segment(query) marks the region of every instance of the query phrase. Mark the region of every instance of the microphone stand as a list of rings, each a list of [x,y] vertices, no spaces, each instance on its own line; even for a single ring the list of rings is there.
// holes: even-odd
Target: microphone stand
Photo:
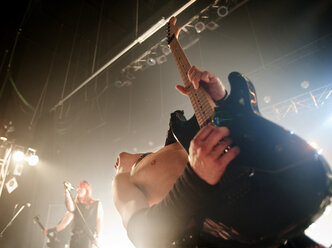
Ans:
[[[0,238],[2,238],[4,233],[9,226],[10,226],[20,213],[25,207],[25,205],[23,205],[12,218],[9,222],[1,232],[0,234]]]
[[[85,219],[81,211],[73,197],[70,190],[68,188],[66,189],[69,193],[70,197],[74,204],[85,226],[87,231],[88,231],[88,236],[91,241],[94,241],[94,236]],[[97,248],[99,247],[98,245]]]

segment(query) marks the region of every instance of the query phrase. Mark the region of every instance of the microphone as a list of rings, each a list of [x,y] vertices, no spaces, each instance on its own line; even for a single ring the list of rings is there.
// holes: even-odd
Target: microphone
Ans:
[[[68,182],[64,182],[64,186],[67,188],[65,189],[70,191],[71,190],[75,190],[75,188],[71,185],[72,184]]]

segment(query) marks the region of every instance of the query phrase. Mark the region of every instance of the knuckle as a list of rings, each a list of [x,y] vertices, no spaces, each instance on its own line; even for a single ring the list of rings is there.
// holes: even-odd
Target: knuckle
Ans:
[[[230,135],[230,132],[229,128],[225,127],[220,127],[219,129],[225,137]]]
[[[198,140],[195,138],[191,140],[190,145],[190,146],[194,147],[198,145]]]
[[[207,71],[203,71],[202,73],[202,77],[207,77],[209,74],[209,72]]]
[[[207,150],[208,150],[206,145],[201,145],[198,150],[198,154],[201,156],[205,156],[207,154]]]

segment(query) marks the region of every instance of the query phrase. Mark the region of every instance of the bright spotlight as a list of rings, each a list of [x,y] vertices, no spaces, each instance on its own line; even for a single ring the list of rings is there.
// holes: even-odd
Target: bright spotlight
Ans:
[[[153,66],[156,65],[156,60],[154,58],[150,57],[147,59],[147,63],[149,66]]]
[[[195,29],[197,33],[200,33],[205,30],[205,24],[202,22],[200,21],[195,24]]]
[[[39,160],[39,158],[36,154],[36,150],[31,148],[28,148],[27,152],[26,153],[26,160],[30,166],[34,166],[38,164]]]
[[[310,85],[309,81],[303,80],[305,81],[300,82],[302,83],[300,84],[303,89],[307,89]]]
[[[24,160],[24,153],[21,151],[15,151],[13,154],[13,158],[15,162],[20,162]]]
[[[35,166],[37,165],[39,161],[39,157],[36,155],[33,155],[29,156],[27,160],[29,165],[31,166]]]

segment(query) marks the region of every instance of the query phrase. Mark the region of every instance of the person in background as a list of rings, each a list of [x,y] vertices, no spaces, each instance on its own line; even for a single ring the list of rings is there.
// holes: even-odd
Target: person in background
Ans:
[[[70,191],[73,187],[67,182],[64,183],[65,193],[65,202],[67,210],[66,214],[62,219],[59,224],[54,227],[49,229],[45,228],[42,233],[45,235],[50,232],[59,232],[66,228],[72,222],[71,232],[72,232],[70,240],[70,248],[91,248],[93,244],[94,246],[99,247],[100,237],[102,233],[103,219],[103,210],[102,203],[98,200],[94,200],[92,197],[92,189],[90,183],[83,181],[78,184],[77,189],[77,193],[75,199],[72,198]]]

